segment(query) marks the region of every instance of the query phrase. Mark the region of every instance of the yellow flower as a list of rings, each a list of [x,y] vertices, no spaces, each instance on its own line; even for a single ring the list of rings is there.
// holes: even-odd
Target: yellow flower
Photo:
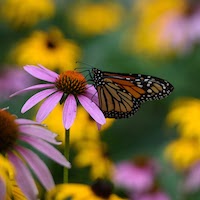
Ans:
[[[100,141],[88,140],[89,141],[85,141],[77,143],[76,147],[77,149],[77,154],[74,160],[75,165],[78,167],[90,167],[90,171],[91,177],[92,179],[101,178],[110,178],[112,170],[113,170],[113,164],[111,160],[109,159],[108,152],[106,144]]]
[[[110,197],[109,194],[107,198],[105,198],[101,197],[96,194],[93,191],[90,186],[82,184],[61,184],[63,185],[58,185],[50,191],[48,192],[46,196],[46,200],[60,200],[71,199],[71,198],[74,200],[123,200],[123,199],[114,194],[110,194]]]
[[[12,198],[8,197],[7,198],[6,200],[27,200],[27,199],[21,190],[18,186],[15,181],[12,181]]]
[[[184,11],[186,4],[183,0],[169,0],[165,1],[161,0],[141,0],[135,2],[133,11],[134,15],[134,18],[137,19],[136,23],[134,27],[130,29],[126,36],[125,41],[125,48],[135,53],[149,55],[160,55],[158,56],[173,54],[173,48],[169,45],[169,41],[162,39],[163,29],[165,29],[165,26],[168,21],[169,16],[171,16],[167,14],[180,13]]]
[[[195,138],[199,139],[200,141],[200,125],[199,127],[200,121],[200,101],[199,99],[191,98],[187,98],[183,99],[180,99],[175,101],[170,112],[169,113],[167,117],[167,123],[170,125],[177,125],[178,132],[184,137]]]
[[[115,3],[107,2],[99,3],[86,3],[78,4],[74,7],[70,16],[71,16],[71,20],[77,31],[85,35],[95,35],[102,34],[107,32],[112,31],[118,27],[122,21],[123,14],[123,10],[121,6]]]
[[[3,181],[5,188],[6,191],[5,191],[8,196],[11,196],[12,192],[12,185],[10,180],[14,178],[14,169],[11,163],[1,155],[0,156],[0,181]]]
[[[23,27],[32,26],[42,19],[47,19],[53,16],[55,11],[54,4],[52,0],[42,0],[38,1],[32,0],[25,0],[27,1],[21,0],[3,0],[1,7],[0,12],[2,16],[1,17],[3,18],[15,27]]]
[[[3,181],[5,188],[5,200],[12,200],[10,199],[17,200],[26,200],[26,198],[23,194],[19,187],[17,185],[14,178],[15,178],[15,172],[14,168],[10,162],[4,157],[1,154],[0,156],[0,181]],[[1,190],[2,192],[2,187]],[[0,196],[2,195],[1,193]]]
[[[41,64],[48,67],[49,69],[54,70],[62,71],[67,68],[68,70],[72,69],[76,66],[76,62],[80,56],[80,49],[78,45],[74,41],[66,39],[59,30],[55,28],[50,30],[49,32],[37,31],[33,32],[29,38],[25,39],[20,43],[16,47],[11,53],[11,57],[16,63],[20,65],[24,65],[28,63],[35,64]]]
[[[101,134],[98,130],[97,125],[94,120],[91,120],[91,118],[88,113],[87,113],[83,107],[78,107],[78,109],[77,116],[73,125],[70,129],[70,143],[74,145],[75,144],[80,141],[85,140],[99,140]],[[65,131],[62,122],[62,106],[58,105],[52,112],[44,122],[49,128],[49,129],[58,134],[58,140],[60,140],[64,143]],[[106,124],[102,126],[102,131],[110,127],[112,124],[114,120],[112,119],[106,119]],[[58,120],[55,120],[55,116],[57,116],[56,119]]]
[[[173,165],[176,169],[181,170],[185,170],[189,168],[195,163],[200,160],[200,141],[195,139],[181,138],[171,142],[166,148],[165,150],[165,154],[167,158]]]

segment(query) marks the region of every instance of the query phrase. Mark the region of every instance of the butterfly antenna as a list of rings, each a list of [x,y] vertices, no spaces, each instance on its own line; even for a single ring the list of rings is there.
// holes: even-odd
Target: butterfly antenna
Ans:
[[[76,63],[78,63],[86,65],[92,67],[90,68],[94,68],[95,67],[87,63],[79,61],[76,61]]]

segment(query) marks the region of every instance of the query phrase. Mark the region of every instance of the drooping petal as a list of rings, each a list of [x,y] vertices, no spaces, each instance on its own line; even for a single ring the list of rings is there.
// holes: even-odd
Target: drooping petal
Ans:
[[[5,199],[6,192],[6,188],[4,180],[2,180],[1,176],[0,178],[0,199]]]
[[[97,125],[98,130],[99,130],[100,132],[101,128],[102,125],[98,123],[96,123]]]
[[[43,125],[37,122],[27,119],[19,118],[20,119],[15,119],[15,122],[19,125],[39,125],[43,126]]]
[[[53,77],[57,79],[59,75],[57,73],[46,68],[40,64],[38,64],[39,67],[43,69],[46,73]]]
[[[96,122],[102,125],[106,122],[105,118],[102,112],[99,108],[95,103],[91,101],[92,100],[83,95],[78,95],[78,98],[79,100],[82,105],[91,116]]]
[[[39,151],[46,155],[46,156],[50,158],[61,165],[66,167],[69,168],[71,167],[71,165],[61,153],[55,148],[51,145],[44,141],[37,138],[30,137],[26,136],[21,136],[20,139],[29,144],[33,147],[37,149]]]
[[[37,115],[36,116],[36,121],[41,122],[45,119],[58,103],[60,100],[63,94],[63,92],[57,91],[57,92],[53,94],[45,100],[38,111]]]
[[[87,88],[84,94],[84,95],[90,99],[97,105],[99,105],[99,102],[98,95],[97,91],[93,85],[88,84],[86,87]]]
[[[29,87],[16,92],[10,95],[9,97],[13,97],[17,95],[25,92],[28,91],[39,89],[43,89],[46,88],[44,89],[51,88],[55,87],[55,84],[39,84],[37,85],[31,86]]]
[[[52,189],[55,185],[54,181],[53,180],[52,176],[49,170],[45,164],[35,153],[30,150],[23,147],[17,146],[16,149],[26,161],[37,177],[45,188],[48,190]]]
[[[30,136],[31,136],[45,140],[45,141],[53,144],[59,145],[62,143],[57,141],[56,142],[55,137],[58,135],[54,134],[48,130],[40,126],[30,125],[22,125],[24,126],[19,126],[19,131]]]
[[[27,198],[32,200],[37,199],[38,191],[34,181],[29,171],[22,161],[21,161],[19,157],[17,157],[14,153],[10,152],[8,154],[8,158],[12,163],[15,167],[16,169],[16,180],[23,193],[25,194]]]
[[[33,65],[26,65],[25,67],[24,65],[24,70],[26,71],[33,76],[41,80],[44,80],[45,81],[54,83],[56,80],[58,76],[58,74],[55,74],[47,72],[48,71],[43,69],[45,68],[38,67]]]
[[[28,110],[30,109],[38,103],[44,99],[57,91],[57,89],[53,88],[51,89],[47,89],[39,92],[34,95],[26,101],[21,110],[22,113],[24,113]]]
[[[67,98],[64,104],[63,113],[63,121],[64,127],[68,130],[71,126],[73,123],[76,116],[77,106],[76,100],[74,96],[70,94]]]

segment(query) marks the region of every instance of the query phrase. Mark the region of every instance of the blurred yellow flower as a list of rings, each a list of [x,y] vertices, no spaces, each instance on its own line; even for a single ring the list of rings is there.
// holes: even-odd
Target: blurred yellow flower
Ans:
[[[125,41],[124,45],[126,49],[135,53],[146,55],[160,55],[158,56],[164,55],[173,54],[174,50],[167,39],[163,40],[163,31],[170,18],[171,20],[171,14],[173,17],[173,13],[182,13],[185,9],[186,3],[182,0],[169,0],[165,1],[161,0],[138,0],[140,1],[135,1],[133,9],[134,18],[137,20],[133,28],[128,31],[125,37]]]
[[[71,199],[75,200],[123,200],[123,199],[114,194],[109,194],[111,195],[107,197],[109,198],[104,198],[97,195],[93,192],[90,186],[82,184],[61,184],[63,185],[58,185],[50,191],[47,194],[45,199],[48,200],[64,200],[73,198]]]
[[[172,164],[177,170],[186,170],[192,166],[195,163],[200,160],[200,141],[195,139],[181,138],[178,139],[173,141],[166,147],[165,152],[166,157]]]
[[[12,198],[8,197],[7,198],[6,200],[27,200],[27,198],[23,193],[14,180],[13,182],[12,180],[12,196],[11,194]]]
[[[184,137],[195,138],[199,140],[200,140],[200,99],[192,98],[187,98],[183,99],[180,99],[175,101],[170,112],[169,113],[167,117],[167,121],[168,125],[172,126],[173,125],[177,125],[178,132]]]
[[[0,4],[1,8],[0,9],[1,17],[3,18],[15,27],[24,27],[31,26],[35,25],[39,21],[43,19],[47,19],[53,16],[55,11],[55,7],[53,1],[51,0],[42,0],[38,1],[32,0],[25,0],[27,1],[21,0],[3,0]]]
[[[103,2],[99,3],[95,2],[97,3],[84,3],[78,4],[73,8],[70,16],[71,18],[70,19],[73,25],[74,25],[78,32],[85,35],[94,35],[103,34],[107,32],[112,31],[118,27],[122,21],[123,15],[123,8],[119,4],[108,2]]]
[[[0,156],[0,177],[1,181],[5,184],[3,184],[6,190],[7,191],[5,191],[8,196],[11,196],[12,192],[12,184],[10,180],[13,179],[14,179],[14,168],[10,162],[1,155]],[[2,185],[1,186],[2,188]]]
[[[78,107],[78,109],[77,116],[73,125],[70,129],[70,143],[74,145],[75,144],[83,140],[99,140],[101,134],[98,130],[97,125],[94,120],[91,120],[91,118],[88,113],[87,113],[83,107]],[[64,143],[65,132],[62,121],[62,110],[63,110],[62,106],[58,105],[52,112],[44,121],[44,123],[48,126],[50,130],[58,134],[58,140],[60,140]],[[112,119],[106,119],[106,124],[102,126],[101,132],[111,126],[114,120]],[[55,117],[56,115],[56,119],[55,121]]]
[[[80,58],[80,49],[78,45],[74,41],[66,39],[64,37],[60,30],[53,28],[49,32],[37,31],[33,32],[29,38],[25,39],[20,43],[16,47],[11,53],[12,58],[17,64],[22,65],[26,65],[27,63],[32,64],[41,64],[47,67],[52,70],[56,70],[60,71],[73,69],[76,65],[76,61]]]
[[[76,147],[77,149],[77,154],[74,160],[74,164],[78,167],[82,168],[83,167],[90,167],[90,171],[91,177],[92,179],[101,178],[110,178],[112,174],[111,175],[113,168],[113,164],[109,157],[107,148],[106,144],[100,141],[99,141],[87,140],[89,141],[85,141],[77,143]]]
[[[0,191],[4,193],[5,191],[5,200],[12,200],[10,199],[17,200],[25,200],[27,199],[23,194],[19,187],[18,187],[14,178],[15,178],[15,172],[14,168],[10,162],[4,157],[1,154],[0,156],[0,181],[3,181],[3,185],[1,185]],[[0,194],[1,198],[3,194]],[[5,187],[4,189],[2,188]]]

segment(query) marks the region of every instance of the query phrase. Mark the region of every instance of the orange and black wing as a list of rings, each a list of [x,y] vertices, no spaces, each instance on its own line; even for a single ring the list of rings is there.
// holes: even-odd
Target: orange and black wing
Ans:
[[[167,97],[174,89],[172,85],[168,81],[155,77],[147,75],[135,74],[128,74],[118,73],[104,72],[95,68],[94,67],[93,71],[93,78],[94,84],[98,92],[99,105],[106,118],[127,118],[133,115],[139,108],[141,104],[146,101],[160,99]]]

